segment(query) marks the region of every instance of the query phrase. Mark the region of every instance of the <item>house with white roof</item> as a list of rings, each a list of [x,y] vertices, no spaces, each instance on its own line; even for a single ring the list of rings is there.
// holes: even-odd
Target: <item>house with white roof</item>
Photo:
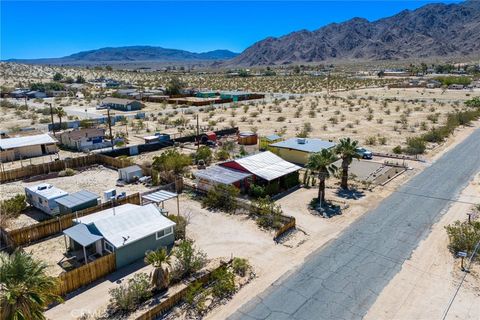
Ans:
[[[175,223],[163,215],[160,209],[152,203],[144,206],[127,204],[105,210],[76,219],[73,227],[66,229],[63,233],[70,240],[66,241],[70,251],[78,252],[79,262],[88,262],[96,257],[115,252],[116,267],[120,268],[143,258],[147,250],[155,250],[161,247],[169,247],[173,245],[175,239],[174,234]]]
[[[268,194],[273,195],[297,185],[298,185],[298,171],[302,168],[281,158],[270,151],[267,151],[228,161],[219,164],[220,168],[212,167],[204,170],[200,170],[195,173],[197,179],[197,187],[208,184],[203,180],[210,180],[209,185],[220,184],[232,184],[244,191],[248,190],[252,184],[264,186]]]
[[[56,215],[60,214],[58,204],[55,200],[68,196],[68,193],[47,183],[40,183],[42,184],[26,187],[25,190],[26,200],[29,204],[38,209],[50,215]]]
[[[51,154],[58,152],[57,141],[48,134],[37,134],[39,135],[34,135],[10,138],[4,138],[0,139],[0,158],[2,162],[12,161],[22,159]]]

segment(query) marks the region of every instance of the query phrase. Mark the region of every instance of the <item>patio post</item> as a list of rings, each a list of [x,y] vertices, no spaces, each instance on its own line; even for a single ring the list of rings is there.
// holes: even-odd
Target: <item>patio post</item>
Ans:
[[[89,263],[87,261],[86,250],[85,246],[81,246],[83,247],[84,256],[85,264]]]
[[[68,251],[67,240],[66,241],[66,236],[64,233],[64,240],[66,252]]]
[[[177,216],[179,216],[179,196],[178,193],[176,199],[177,197]]]

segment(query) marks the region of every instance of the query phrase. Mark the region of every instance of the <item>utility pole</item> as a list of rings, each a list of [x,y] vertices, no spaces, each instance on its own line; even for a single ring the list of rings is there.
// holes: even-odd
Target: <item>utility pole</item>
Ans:
[[[197,112],[197,118],[196,116],[197,124],[197,133],[196,131],[197,139],[197,152],[199,149],[200,144],[199,131],[199,116]]]
[[[108,107],[107,110],[108,119],[109,131],[110,136],[111,140],[111,144],[112,150],[114,149],[113,138],[111,126],[110,108],[111,107]]]
[[[55,131],[55,127],[53,113],[52,103],[49,103],[50,111],[51,119],[52,127],[53,135],[56,136]]]

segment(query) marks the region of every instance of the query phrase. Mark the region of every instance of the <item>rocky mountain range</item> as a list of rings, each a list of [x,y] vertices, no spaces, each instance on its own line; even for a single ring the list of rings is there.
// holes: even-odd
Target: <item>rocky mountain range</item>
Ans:
[[[429,4],[412,11],[405,10],[393,16],[371,22],[362,18],[355,18],[342,23],[332,23],[314,31],[305,30],[294,32],[278,38],[271,37],[253,44],[238,56],[223,63],[227,65],[244,66],[267,65],[329,61],[352,60],[366,61],[416,59],[476,56],[480,56],[480,0],[471,0],[456,4]]]
[[[78,64],[118,62],[126,63],[130,62],[147,61],[176,62],[214,61],[218,61],[231,59],[239,54],[226,50],[217,50],[201,53],[196,53],[183,50],[172,49],[168,49],[160,47],[146,46],[127,46],[125,47],[109,47],[93,50],[85,51],[59,58],[37,59],[19,60],[21,59],[13,59],[8,61],[47,64]]]

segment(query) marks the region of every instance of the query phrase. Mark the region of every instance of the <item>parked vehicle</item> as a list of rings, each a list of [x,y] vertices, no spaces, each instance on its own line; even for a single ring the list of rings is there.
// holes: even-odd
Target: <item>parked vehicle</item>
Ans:
[[[356,150],[359,155],[364,159],[372,159],[373,157],[373,153],[370,151],[364,148],[357,148]]]

